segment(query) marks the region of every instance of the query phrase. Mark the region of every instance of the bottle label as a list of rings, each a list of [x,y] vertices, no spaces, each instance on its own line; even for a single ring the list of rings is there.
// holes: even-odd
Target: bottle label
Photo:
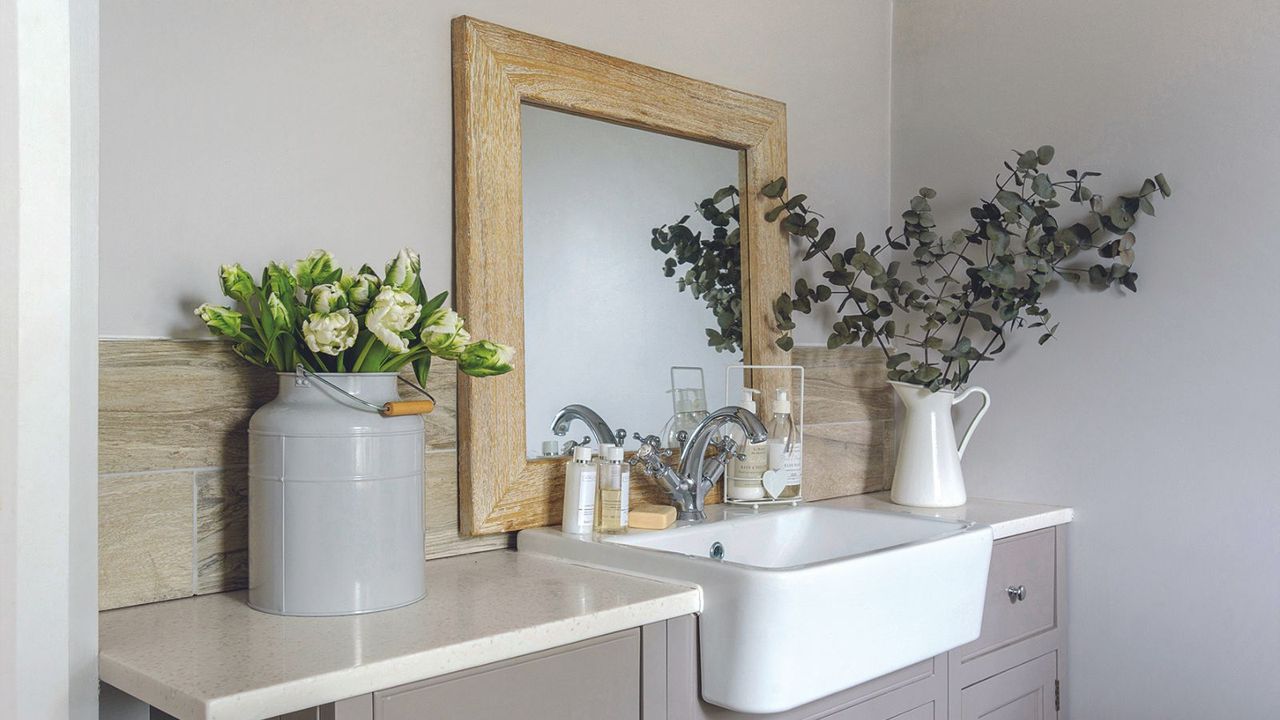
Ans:
[[[577,526],[584,531],[592,527],[595,515],[596,473],[595,468],[583,468],[579,479],[581,492],[577,509]]]
[[[610,489],[602,486],[599,493],[598,523],[596,528],[604,530],[615,530],[620,527],[621,505],[621,491],[617,489]]]
[[[629,504],[630,466],[624,463],[621,467],[620,498],[620,524],[625,529],[629,524]]]
[[[735,480],[745,480],[758,481],[769,468],[769,449],[766,443],[752,443],[739,448],[739,452],[743,455],[744,459],[731,458],[729,472],[731,478]]]
[[[793,485],[797,486],[801,483],[802,467],[802,446],[800,442],[793,443],[791,452],[786,453],[783,461],[782,470],[787,486]]]

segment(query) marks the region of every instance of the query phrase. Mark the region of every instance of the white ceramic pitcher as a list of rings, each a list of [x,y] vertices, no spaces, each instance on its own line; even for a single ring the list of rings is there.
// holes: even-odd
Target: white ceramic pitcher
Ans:
[[[961,458],[974,431],[990,405],[990,396],[984,388],[973,386],[958,394],[948,390],[932,392],[918,385],[899,382],[889,382],[905,405],[906,414],[900,426],[900,439],[896,466],[890,499],[897,504],[921,507],[953,507],[965,504],[967,499],[961,467]],[[957,444],[951,408],[975,393],[982,396],[983,404]]]

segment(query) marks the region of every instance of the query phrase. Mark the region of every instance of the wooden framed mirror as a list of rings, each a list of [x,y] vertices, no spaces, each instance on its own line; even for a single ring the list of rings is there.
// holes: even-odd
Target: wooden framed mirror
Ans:
[[[516,347],[516,369],[507,375],[479,380],[458,375],[459,521],[463,534],[478,535],[560,523],[564,459],[530,457],[526,415],[525,218],[522,166],[523,117],[531,106],[586,118],[734,151],[737,157],[738,242],[740,246],[741,336],[738,359],[751,364],[786,364],[790,355],[773,344],[779,334],[771,303],[790,286],[788,238],[777,224],[765,221],[766,200],[758,190],[786,172],[786,125],[784,104],[461,16],[453,21],[454,172],[456,305],[475,334]],[[649,337],[662,342],[664,317],[653,318],[653,327],[625,327],[614,342],[620,357],[639,350]],[[663,500],[662,493],[636,470],[631,499]],[[768,379],[756,377],[752,384],[768,386]],[[567,394],[560,405],[581,401]],[[653,226],[677,219],[656,217]],[[708,377],[709,388],[723,379]],[[581,253],[600,252],[589,245]],[[658,428],[639,427],[645,434]]]

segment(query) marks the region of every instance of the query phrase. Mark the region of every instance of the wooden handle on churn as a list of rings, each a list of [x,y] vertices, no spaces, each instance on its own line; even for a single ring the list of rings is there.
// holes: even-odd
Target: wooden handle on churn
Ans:
[[[433,411],[435,404],[433,400],[416,400],[412,401],[398,401],[385,403],[381,412],[382,416],[398,416],[431,413]]]

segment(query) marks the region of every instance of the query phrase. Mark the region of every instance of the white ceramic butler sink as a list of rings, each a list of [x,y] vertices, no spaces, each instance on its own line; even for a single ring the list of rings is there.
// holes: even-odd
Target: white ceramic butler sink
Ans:
[[[699,621],[702,699],[742,713],[781,712],[880,676],[971,641],[979,635],[993,535],[988,526],[895,513],[846,508],[824,503],[781,508],[708,507],[706,521],[659,531],[635,531],[619,536],[569,536],[551,528],[521,531],[518,536],[518,550],[552,556],[572,562],[698,585],[703,591],[703,606]],[[721,547],[722,559],[712,558]]]

